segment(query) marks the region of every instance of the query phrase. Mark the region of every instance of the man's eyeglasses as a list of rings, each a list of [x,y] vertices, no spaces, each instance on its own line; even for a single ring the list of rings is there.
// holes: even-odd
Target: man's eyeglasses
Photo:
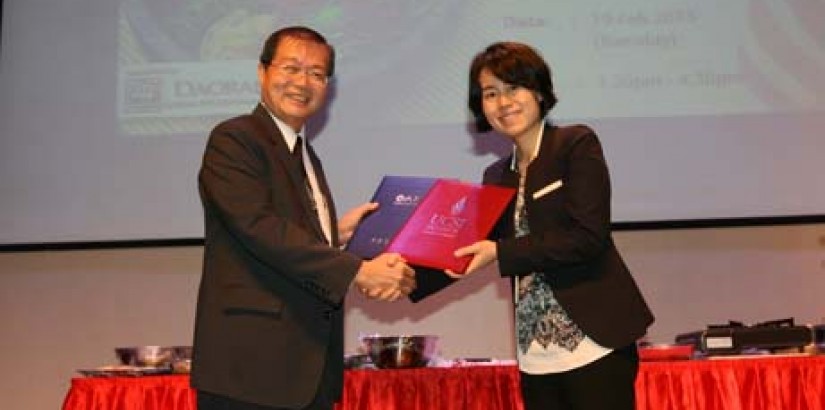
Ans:
[[[270,66],[275,68],[282,75],[286,77],[293,78],[297,77],[302,73],[306,75],[308,80],[317,84],[327,84],[328,78],[325,69],[316,67],[304,67],[290,63],[276,64],[270,62]]]

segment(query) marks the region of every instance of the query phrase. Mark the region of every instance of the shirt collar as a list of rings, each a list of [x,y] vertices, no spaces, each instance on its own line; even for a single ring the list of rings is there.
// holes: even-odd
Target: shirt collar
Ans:
[[[542,143],[544,129],[547,127],[541,127],[539,131],[533,153],[532,154],[530,160],[531,161],[536,158],[539,152],[540,147]],[[517,148],[514,143],[513,150],[511,160],[510,169],[514,171],[517,170]]]
[[[305,141],[304,144],[306,144],[305,128],[303,128],[297,133],[289,126],[272,113],[266,105],[262,103],[262,104],[276,124],[280,131],[282,136],[290,151],[293,152],[297,141],[297,135],[302,134]]]

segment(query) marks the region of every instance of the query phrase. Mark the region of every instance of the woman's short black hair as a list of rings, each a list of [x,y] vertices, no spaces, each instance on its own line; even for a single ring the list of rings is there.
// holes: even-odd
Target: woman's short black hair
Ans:
[[[331,78],[334,74],[335,62],[335,51],[333,46],[326,40],[324,36],[312,29],[304,26],[293,26],[280,29],[272,33],[265,42],[262,49],[259,60],[265,66],[271,64],[272,60],[277,53],[277,48],[281,40],[288,37],[312,42],[326,46],[329,58],[328,62],[327,77]]]
[[[548,65],[538,52],[526,44],[515,42],[498,42],[490,45],[484,50],[475,56],[470,66],[469,81],[469,96],[468,105],[475,118],[477,132],[487,132],[493,129],[483,113],[482,104],[482,90],[479,81],[479,75],[483,69],[489,70],[492,74],[506,83],[523,87],[536,92],[540,95],[540,112],[542,119],[556,105],[557,99],[554,92],[550,69]]]

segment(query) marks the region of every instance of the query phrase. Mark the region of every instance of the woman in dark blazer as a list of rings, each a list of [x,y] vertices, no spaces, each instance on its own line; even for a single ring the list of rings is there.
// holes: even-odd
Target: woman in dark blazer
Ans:
[[[495,131],[514,142],[513,154],[494,163],[485,170],[484,183],[517,188],[517,194],[500,221],[491,240],[484,240],[456,251],[457,256],[473,255],[473,259],[468,269],[469,274],[496,261],[501,275],[513,279],[515,304],[517,357],[521,374],[522,395],[527,409],[634,409],[634,386],[638,365],[635,342],[653,321],[653,316],[615,246],[610,229],[610,184],[608,171],[599,141],[593,130],[584,125],[560,127],[544,121],[556,102],[549,67],[536,51],[525,44],[506,42],[492,44],[474,58],[470,69],[469,105],[480,132]]]

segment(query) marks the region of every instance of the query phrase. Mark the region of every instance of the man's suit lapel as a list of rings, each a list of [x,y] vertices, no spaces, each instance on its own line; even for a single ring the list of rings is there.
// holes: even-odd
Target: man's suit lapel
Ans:
[[[279,129],[264,106],[259,104],[254,111],[255,117],[257,117],[260,130],[271,141],[275,157],[281,166],[280,169],[286,170],[292,194],[292,200],[298,204],[305,220],[309,221],[313,231],[318,238],[325,242],[326,240],[315,210],[307,193],[303,173],[298,164],[294,159]],[[273,175],[273,181],[281,181],[280,177]],[[320,168],[316,165],[316,174]],[[271,171],[278,172],[278,168]],[[314,164],[318,161],[313,159]]]

